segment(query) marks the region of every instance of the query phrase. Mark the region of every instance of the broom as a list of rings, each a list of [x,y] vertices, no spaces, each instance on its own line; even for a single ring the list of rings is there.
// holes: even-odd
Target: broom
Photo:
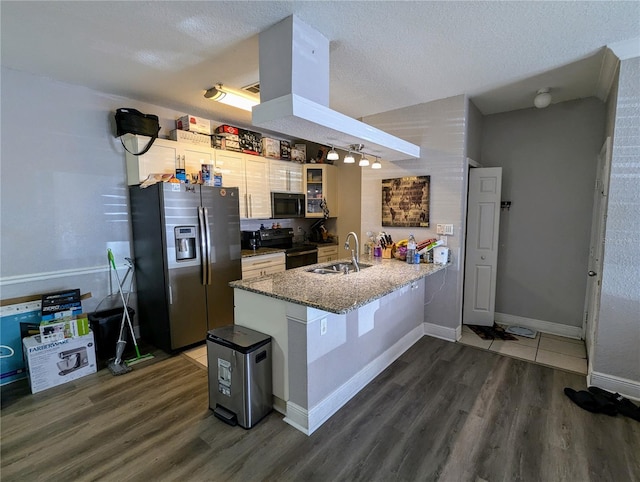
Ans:
[[[154,356],[149,353],[141,355],[136,339],[131,320],[129,316],[127,305],[127,301],[124,296],[120,279],[115,265],[115,261],[111,249],[108,249],[108,256],[110,263],[114,270],[118,284],[118,290],[124,307],[123,316],[123,323],[121,327],[121,334],[124,327],[124,320],[126,319],[131,335],[135,349],[136,357],[125,361],[127,367],[140,362],[154,358]],[[121,341],[122,337],[120,335],[117,345],[116,353],[121,346],[121,355],[124,350],[124,346],[126,345],[126,341]],[[129,263],[129,269],[133,270],[133,263],[130,258],[126,258]],[[130,282],[130,287],[133,280],[133,275]],[[128,296],[130,294],[131,288],[129,290]],[[118,358],[116,354],[116,359]]]

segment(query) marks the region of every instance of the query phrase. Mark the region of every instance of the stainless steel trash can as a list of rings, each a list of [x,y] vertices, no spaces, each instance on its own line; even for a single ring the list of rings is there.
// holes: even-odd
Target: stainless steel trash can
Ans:
[[[272,371],[271,352],[272,348],[270,336],[242,326],[231,325],[209,331],[207,335],[207,348],[209,391],[209,407],[218,418],[232,425],[237,424],[246,429],[251,428],[272,410]]]

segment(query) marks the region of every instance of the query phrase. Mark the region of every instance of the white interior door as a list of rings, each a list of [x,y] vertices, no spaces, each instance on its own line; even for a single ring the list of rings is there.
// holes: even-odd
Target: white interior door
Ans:
[[[465,265],[464,297],[463,306],[463,324],[490,326],[494,325],[496,280],[500,209],[502,168],[472,168],[469,172],[468,208]]]
[[[607,137],[598,158],[598,165],[597,176],[594,188],[594,197],[593,210],[587,284],[585,303],[585,312],[583,332],[586,342],[586,347],[590,361],[595,341],[595,335],[598,319],[601,290],[601,277],[604,248],[606,211],[607,207],[609,179],[609,172],[611,160],[611,138]]]

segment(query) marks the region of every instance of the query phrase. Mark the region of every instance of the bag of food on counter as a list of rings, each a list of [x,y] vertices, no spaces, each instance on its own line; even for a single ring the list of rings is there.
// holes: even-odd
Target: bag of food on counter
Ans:
[[[160,129],[158,116],[149,114],[144,114],[135,109],[129,108],[119,108],[116,112],[115,117],[117,130],[116,137],[119,137],[125,150],[133,155],[137,156],[145,154],[151,147],[153,143],[158,136]],[[138,135],[146,136],[151,138],[148,143],[142,151],[138,153],[131,152],[125,145],[121,136],[128,133]]]

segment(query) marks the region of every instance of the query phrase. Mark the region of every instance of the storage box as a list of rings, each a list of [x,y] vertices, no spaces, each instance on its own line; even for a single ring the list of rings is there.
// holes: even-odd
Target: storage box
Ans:
[[[269,158],[280,159],[280,142],[279,140],[263,137],[262,140],[262,152],[264,156]]]
[[[96,372],[96,361],[94,339],[93,333],[90,332],[86,335],[75,338],[69,338],[48,343],[40,343],[40,335],[29,337],[23,339],[23,351],[28,380],[32,393],[36,393],[77,379]]]
[[[302,144],[298,143],[299,144],[295,144],[291,151],[291,159],[297,161],[304,163],[305,163],[307,159],[306,156],[306,144]]]
[[[221,125],[216,128],[215,132],[216,134],[225,136],[230,135],[239,135],[239,130],[237,127],[226,125]]]
[[[42,343],[51,342],[85,335],[89,333],[89,326],[88,315],[84,314],[81,314],[76,316],[65,318],[46,321],[41,321],[39,328]]]
[[[187,143],[209,147],[211,144],[211,139],[210,135],[201,134],[194,132],[176,129],[170,130],[170,139],[179,142]]]
[[[256,132],[245,130],[239,130],[239,137],[240,147],[244,153],[256,155],[261,155],[262,151],[262,146],[261,142],[262,136],[261,134]]]
[[[280,158],[284,160],[289,160],[291,159],[290,155],[291,147],[290,142],[286,141],[280,141]]]
[[[211,124],[209,120],[194,116],[190,115],[184,115],[176,120],[176,128],[182,130],[194,132],[207,135],[211,135]]]
[[[79,289],[72,289],[49,293],[42,295],[41,300],[41,311],[42,321],[48,321],[59,320],[63,318],[70,318],[82,313],[81,297]]]

